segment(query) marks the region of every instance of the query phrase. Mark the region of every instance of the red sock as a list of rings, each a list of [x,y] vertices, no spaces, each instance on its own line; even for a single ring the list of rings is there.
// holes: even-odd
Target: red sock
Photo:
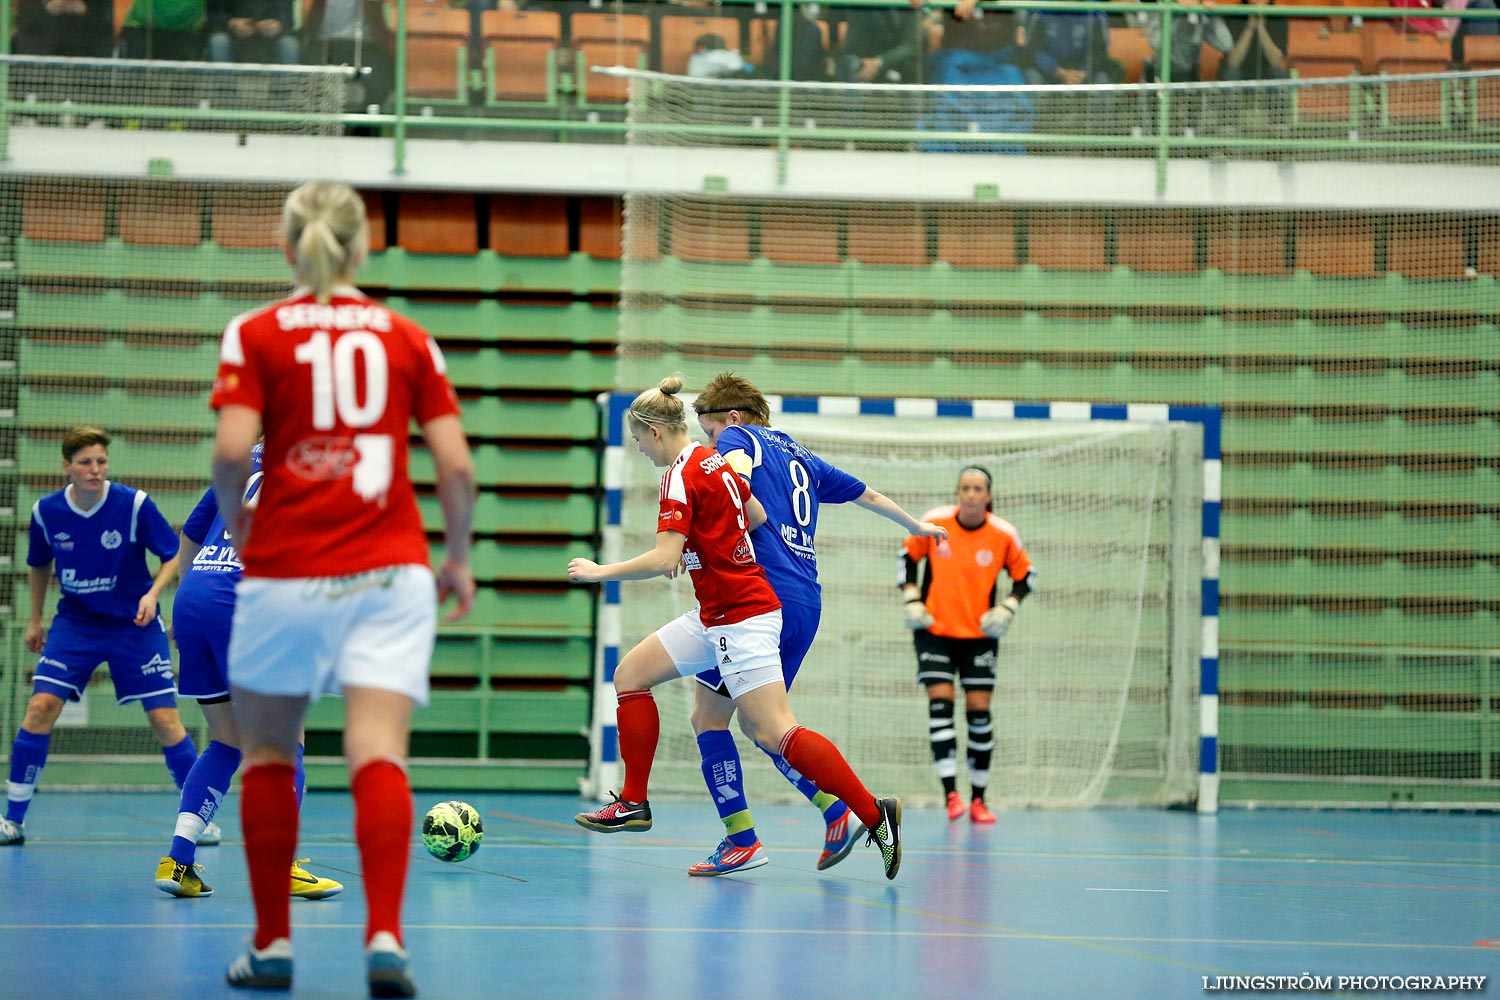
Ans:
[[[658,709],[649,690],[633,690],[618,693],[617,725],[621,759],[624,763],[625,775],[621,798],[630,802],[646,801],[650,774],[659,738],[660,724]]]
[[[404,769],[391,759],[381,759],[365,764],[352,779],[351,790],[355,804],[355,834],[360,853],[367,905],[366,944],[378,931],[387,931],[401,941],[400,914],[408,866],[413,820],[413,802],[408,777]]]
[[[257,923],[253,944],[256,949],[264,948],[277,938],[290,938],[290,911],[289,872],[294,861],[298,835],[298,805],[294,782],[294,767],[289,764],[256,764],[243,772],[241,799],[242,829]]]
[[[879,824],[880,816],[875,800],[834,744],[818,733],[797,725],[784,736],[779,754],[796,770],[822,790],[834,795],[841,800],[872,830]]]

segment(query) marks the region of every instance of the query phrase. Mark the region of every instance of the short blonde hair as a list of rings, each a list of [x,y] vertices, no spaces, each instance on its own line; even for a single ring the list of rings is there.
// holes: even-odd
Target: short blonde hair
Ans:
[[[287,244],[291,248],[298,281],[310,287],[319,303],[326,304],[336,283],[351,280],[368,253],[368,229],[363,200],[353,189],[342,183],[318,181],[301,185],[288,195],[283,209],[283,227]]]
[[[732,410],[739,410],[745,418],[746,423],[769,427],[770,408],[768,401],[758,388],[748,379],[731,371],[724,371],[713,378],[698,395],[693,404],[697,414],[723,413]]]

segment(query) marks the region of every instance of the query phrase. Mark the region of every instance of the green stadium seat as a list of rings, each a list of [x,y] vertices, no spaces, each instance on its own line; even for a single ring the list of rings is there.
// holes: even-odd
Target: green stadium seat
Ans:
[[[480,540],[473,545],[471,564],[476,579],[487,581],[567,583],[566,567],[571,558],[592,558],[595,553],[594,545],[584,542],[530,541],[504,541]],[[440,545],[433,552],[435,565],[441,554]]]
[[[23,384],[20,389],[17,412],[23,423],[32,426],[55,426],[83,422],[109,427],[112,432],[189,431],[210,434],[214,432],[215,418],[208,405],[210,393],[206,385],[202,390],[156,392],[119,388],[97,388],[82,397],[74,384],[48,390]]]
[[[597,451],[591,446],[520,447],[516,446],[479,445],[473,448],[475,468],[481,488],[506,487],[558,487],[568,489],[592,489],[597,482]],[[420,485],[430,484],[435,481],[431,457],[425,448],[413,447],[410,458],[410,473],[414,482]]]
[[[211,383],[218,366],[218,344],[213,341],[155,343],[120,337],[101,338],[91,334],[77,340],[27,338],[21,345],[20,371],[26,379],[74,377],[85,364],[115,380]]]
[[[592,633],[594,617],[593,596],[587,588],[549,589],[486,586],[479,589],[471,619],[473,624],[495,626],[519,634],[523,632],[545,638],[586,637]]]
[[[461,400],[464,429],[470,438],[511,438],[597,441],[600,414],[599,408],[593,400],[584,399],[483,396]]]
[[[110,448],[111,477],[133,486],[133,480],[148,475],[155,479],[185,480],[202,484],[206,488],[211,472],[212,436],[205,436],[166,441],[152,440],[147,436],[114,435]],[[17,464],[22,475],[43,481],[58,480],[58,487],[62,487],[60,445],[61,431],[44,436],[29,433],[22,436],[17,447]],[[164,514],[171,518],[171,512],[164,510]]]
[[[512,389],[575,391],[603,391],[614,383],[614,355],[580,349],[566,350],[543,350],[482,348],[477,350],[445,350],[449,379],[457,389],[501,390]]]
[[[474,520],[475,535],[500,534],[590,536],[595,535],[596,505],[592,496],[580,493],[502,494],[494,492],[485,484],[477,502]],[[427,495],[418,497],[424,528],[431,533],[442,532],[441,508],[434,496]]]
[[[618,321],[616,310],[592,306],[585,302],[551,305],[503,303],[490,299],[446,300],[409,299],[392,295],[384,301],[389,307],[411,318],[440,341],[522,341],[567,342],[578,344],[613,343]]]
[[[515,635],[499,629],[473,629],[460,626],[446,626],[439,631],[432,662],[432,674],[441,677],[477,678],[482,686],[489,686],[493,680],[529,679],[587,681],[592,677],[593,663],[592,644],[585,638],[551,638],[533,635]]]
[[[557,734],[581,735],[587,733],[590,717],[591,694],[588,688],[574,685],[543,689],[506,688],[490,705],[488,730],[492,733]]]

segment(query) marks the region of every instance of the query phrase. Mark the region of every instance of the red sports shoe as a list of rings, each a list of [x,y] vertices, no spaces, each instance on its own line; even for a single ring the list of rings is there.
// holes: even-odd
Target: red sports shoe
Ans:
[[[993,824],[997,821],[995,816],[981,799],[973,799],[969,811],[971,822],[975,824]]]
[[[947,817],[950,822],[955,822],[962,818],[966,810],[958,793],[956,791],[947,793],[946,800]]]

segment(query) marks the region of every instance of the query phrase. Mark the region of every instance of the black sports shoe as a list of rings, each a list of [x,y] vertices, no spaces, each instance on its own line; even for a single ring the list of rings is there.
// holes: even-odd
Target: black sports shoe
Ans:
[[[611,791],[613,802],[596,812],[576,814],[575,823],[600,833],[610,833],[622,831],[646,831],[652,828],[652,819],[648,801],[644,800],[638,803],[627,802]]]
[[[875,800],[880,813],[880,819],[876,826],[869,830],[865,844],[875,843],[880,849],[887,879],[894,879],[899,870],[901,861],[901,848],[899,826],[901,818],[901,800],[897,797],[888,797]]]

